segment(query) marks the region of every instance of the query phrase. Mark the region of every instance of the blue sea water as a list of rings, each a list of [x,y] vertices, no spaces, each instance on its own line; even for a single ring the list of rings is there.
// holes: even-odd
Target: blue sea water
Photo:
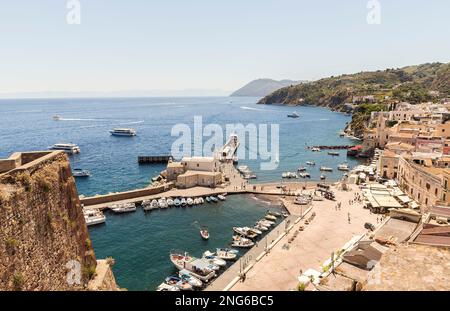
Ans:
[[[309,170],[314,181],[319,179],[321,165],[333,167],[336,171],[327,174],[329,179],[337,179],[343,174],[336,170],[337,165],[347,160],[352,167],[358,163],[355,159],[347,159],[344,150],[339,157],[328,156],[326,152],[314,153],[305,149],[305,145],[344,145],[357,143],[347,138],[340,138],[338,134],[350,120],[350,116],[315,107],[262,106],[256,104],[257,98],[208,97],[192,98],[140,98],[0,100],[0,158],[4,158],[17,151],[44,150],[57,142],[73,142],[80,146],[81,154],[70,157],[72,166],[90,170],[93,175],[87,179],[77,181],[78,193],[86,196],[126,190],[147,186],[151,178],[164,169],[163,165],[137,165],[137,155],[151,155],[168,154],[176,137],[171,137],[171,129],[176,124],[185,123],[192,127],[195,116],[202,116],[204,124],[215,123],[221,125],[240,123],[245,124],[280,124],[280,138],[279,165],[275,170],[261,171],[258,160],[240,159],[239,163],[248,165],[258,176],[258,181],[280,181],[282,171],[294,171],[308,160],[315,161],[317,165]],[[170,249],[181,248],[197,255],[208,249],[225,246],[231,241],[231,227],[252,224],[266,213],[267,206],[246,196],[234,196],[217,205],[206,204],[202,206],[188,209],[173,209],[145,215],[142,211],[122,216],[107,214],[107,225],[89,229],[97,258],[112,256],[116,261],[114,272],[120,286],[133,290],[154,289],[166,276],[174,271],[168,257]],[[138,131],[138,137],[128,138],[111,136],[108,131],[116,127],[132,127]],[[207,225],[211,231],[211,239],[207,242],[201,240],[198,231],[198,224]],[[297,119],[286,118],[295,110],[302,116]],[[57,122],[52,119],[52,115],[60,115],[63,119]]]

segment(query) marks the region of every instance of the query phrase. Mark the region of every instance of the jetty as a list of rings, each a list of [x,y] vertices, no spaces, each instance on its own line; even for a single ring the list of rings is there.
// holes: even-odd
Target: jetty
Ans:
[[[155,156],[138,156],[138,163],[141,164],[145,164],[164,163],[168,163],[172,156],[168,155],[157,155]]]

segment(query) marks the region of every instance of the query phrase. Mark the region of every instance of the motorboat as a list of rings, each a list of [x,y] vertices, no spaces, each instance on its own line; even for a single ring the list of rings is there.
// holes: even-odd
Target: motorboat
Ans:
[[[166,200],[168,207],[170,207],[174,206],[174,200],[171,198],[169,198]]]
[[[228,260],[232,260],[236,259],[238,252],[239,251],[227,248],[217,248],[216,251],[216,256],[221,259]]]
[[[87,226],[91,226],[101,224],[106,222],[106,218],[104,214],[99,210],[89,210],[83,209],[84,218]]]
[[[218,201],[218,199],[214,196],[210,196],[210,200],[215,203],[219,202]]]
[[[211,199],[208,195],[205,200],[209,203],[211,203]]]
[[[263,226],[270,227],[276,223],[274,221],[266,220],[268,219],[263,219],[258,222],[261,223]]]
[[[77,168],[75,169],[74,169],[72,173],[73,177],[80,178],[86,178],[91,176],[90,171]]]
[[[223,195],[220,194],[217,196],[219,200],[224,201],[226,200],[226,197]]]
[[[299,173],[299,177],[302,178],[310,178],[311,177],[310,174],[306,172],[301,172],[303,173]]]
[[[167,202],[165,198],[161,198],[158,200],[158,204],[159,208],[164,209],[168,208],[168,206]]]
[[[276,221],[275,220],[278,218],[272,215],[268,214],[266,216],[265,214],[265,219],[270,220]]]
[[[341,154],[338,152],[328,152],[328,155],[334,156],[338,156]]]
[[[186,201],[187,205],[192,206],[194,204],[194,200],[191,198],[187,198]]]
[[[256,229],[262,231],[268,231],[268,227],[265,226],[260,223],[256,223],[254,227],[254,229]]]
[[[333,168],[322,166],[320,167],[320,171],[332,172],[333,170]]]
[[[292,172],[285,172],[283,173],[282,174],[282,178],[298,178],[298,175],[296,173]]]
[[[257,235],[256,233],[249,230],[248,229],[250,228],[245,229],[241,227],[233,227],[233,231],[244,237],[246,237],[252,239],[257,237]]]
[[[157,288],[156,291],[180,291],[180,287],[179,289],[178,287],[173,285],[169,285],[164,282],[165,283],[160,284]]]
[[[199,200],[199,204],[203,204],[204,203],[204,199],[201,197],[199,197],[198,200]]]
[[[181,198],[180,202],[181,206],[186,206],[187,204],[187,202],[185,198]]]
[[[310,166],[315,166],[316,165],[314,161],[307,161],[306,164]]]
[[[294,199],[294,204],[303,205],[307,205],[311,202],[310,201],[307,197],[299,196]]]
[[[199,198],[194,198],[193,200],[193,204],[196,205],[200,204],[200,202]]]
[[[210,236],[209,233],[209,231],[205,228],[203,229],[201,229],[200,232],[201,237],[205,240],[208,240]]]
[[[177,208],[178,207],[181,205],[181,200],[177,198],[174,200],[174,204]]]
[[[80,149],[78,145],[69,143],[59,143],[55,144],[51,147],[48,149],[57,150],[61,150],[65,152],[70,155],[72,154],[76,154],[80,153]]]
[[[146,200],[142,202],[142,206],[144,211],[149,211],[160,208],[159,207],[158,202],[157,200],[151,200],[153,201],[147,200]]]
[[[136,130],[135,129],[127,128],[115,128],[115,129],[108,131],[114,136],[128,136],[126,137],[136,136],[137,134]]]
[[[193,276],[203,282],[207,282],[213,278],[216,274],[215,272],[208,263],[200,259],[191,256],[184,252],[176,251],[172,251],[170,255],[170,259],[176,268],[180,270],[187,270]]]
[[[249,232],[253,232],[258,235],[261,235],[262,233],[262,231],[258,229],[253,227],[254,228],[245,227],[242,229],[249,231]]]
[[[326,178],[326,176],[322,174],[320,177],[321,180],[325,180]]]
[[[270,210],[269,212],[268,210],[268,214],[278,217],[282,216],[281,215],[281,213],[279,212],[275,212],[277,211]]]
[[[235,247],[244,248],[248,248],[252,247],[255,243],[251,240],[250,239],[241,237],[233,236],[233,240],[234,240],[231,245]]]
[[[183,270],[180,270],[178,274],[181,279],[188,282],[191,286],[199,288],[203,286],[203,282],[195,277],[191,275],[191,273],[187,270]]]
[[[205,251],[203,254],[203,258],[210,261],[212,263],[217,266],[222,267],[226,266],[226,262],[225,260],[218,257],[213,253],[209,251]]]
[[[282,216],[285,218],[289,217],[289,213],[287,212],[282,212]]]
[[[165,279],[165,283],[171,286],[173,286],[178,287],[181,291],[192,290],[193,290],[193,286],[186,281],[177,276],[170,276]]]
[[[59,115],[55,115],[51,118],[55,121],[59,121],[63,118]]]
[[[110,207],[111,210],[115,213],[125,213],[134,212],[136,211],[136,207],[135,203],[126,203],[122,204],[115,204]]]
[[[287,117],[292,118],[298,118],[301,116],[296,112],[295,111],[292,113],[287,115]]]
[[[300,172],[306,172],[307,168],[305,167],[299,167],[297,170]]]
[[[310,151],[315,152],[321,152],[321,149],[316,147],[314,147],[310,149],[312,150]]]
[[[242,177],[246,180],[257,179],[257,178],[256,174],[246,174]]]
[[[339,165],[338,166],[338,170],[343,171],[349,171],[350,169],[348,165],[349,164],[344,163]]]

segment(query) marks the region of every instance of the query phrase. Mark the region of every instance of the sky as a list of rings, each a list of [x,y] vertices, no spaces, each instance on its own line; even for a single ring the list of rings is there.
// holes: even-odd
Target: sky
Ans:
[[[380,24],[369,24],[366,17],[372,10],[367,8],[369,0],[225,0],[80,0],[80,24],[67,24],[68,0],[0,0],[0,94],[31,92],[108,92],[146,90],[162,90],[179,94],[185,89],[194,94],[224,94],[235,90],[254,79],[260,78],[313,80],[332,75],[390,68],[435,61],[448,62],[450,57],[450,18],[450,1],[438,0],[374,0],[380,4]]]

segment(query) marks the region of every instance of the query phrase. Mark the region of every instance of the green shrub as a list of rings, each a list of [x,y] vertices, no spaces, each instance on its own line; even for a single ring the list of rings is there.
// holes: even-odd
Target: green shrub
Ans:
[[[297,290],[300,291],[305,291],[306,289],[306,285],[303,283],[299,283],[297,286]]]
[[[22,290],[24,283],[24,279],[22,274],[20,273],[15,273],[13,279],[13,284],[14,290],[18,291]]]
[[[95,276],[96,270],[96,266],[94,265],[88,265],[83,267],[83,275],[89,280],[90,280]]]

